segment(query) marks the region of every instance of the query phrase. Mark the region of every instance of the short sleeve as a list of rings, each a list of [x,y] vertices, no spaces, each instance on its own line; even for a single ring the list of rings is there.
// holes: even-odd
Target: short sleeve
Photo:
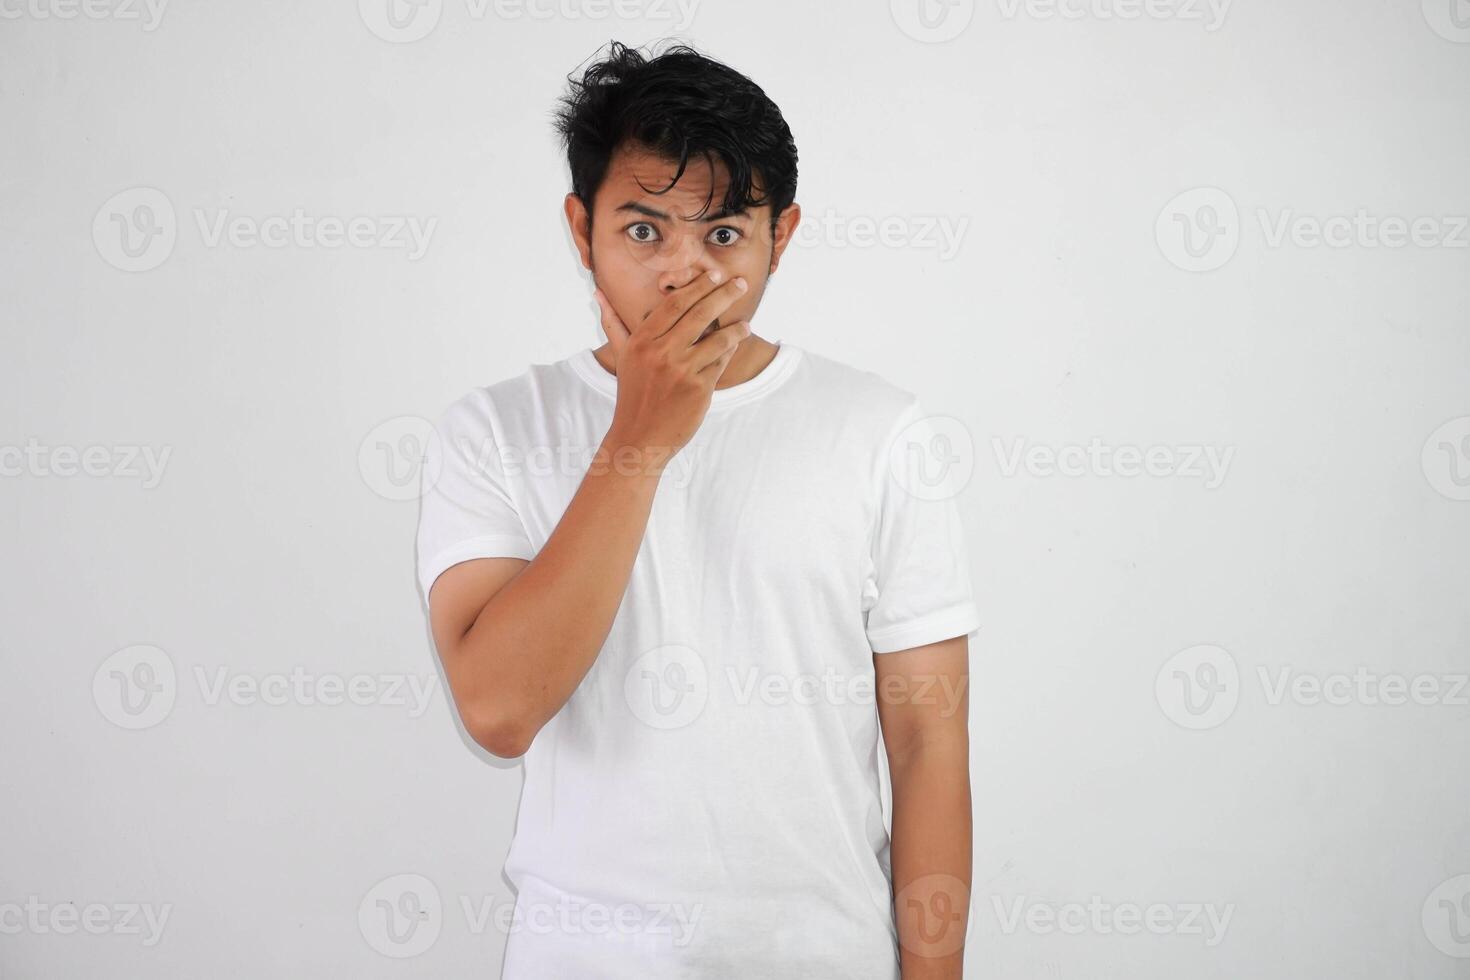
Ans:
[[[426,601],[435,579],[453,565],[476,558],[509,557],[530,560],[536,554],[515,504],[506,479],[501,448],[495,433],[493,402],[484,390],[476,390],[452,404],[437,421],[425,447],[421,476],[422,498],[416,545],[419,581]]]
[[[973,595],[967,549],[956,500],[958,489],[954,468],[963,464],[951,457],[954,439],[911,398],[885,443],[881,462],[879,515],[871,537],[862,601],[866,634],[873,653],[889,653],[975,632],[981,623]]]

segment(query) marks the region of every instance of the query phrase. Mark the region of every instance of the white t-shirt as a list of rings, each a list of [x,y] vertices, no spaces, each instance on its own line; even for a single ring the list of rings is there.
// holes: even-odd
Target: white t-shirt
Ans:
[[[896,980],[899,974],[888,837],[880,794],[880,729],[875,701],[873,656],[974,632],[980,626],[954,494],[932,476],[945,463],[921,455],[946,444],[913,395],[876,375],[781,342],[773,362],[745,383],[716,390],[703,425],[665,470],[621,606],[598,658],[567,703],[535,737],[524,757],[524,790],[505,871],[518,890],[502,975],[509,980],[712,978]],[[588,348],[469,393],[446,409],[426,454],[418,555],[423,594],[448,566],[483,556],[533,558],[551,535],[611,423],[618,383]]]

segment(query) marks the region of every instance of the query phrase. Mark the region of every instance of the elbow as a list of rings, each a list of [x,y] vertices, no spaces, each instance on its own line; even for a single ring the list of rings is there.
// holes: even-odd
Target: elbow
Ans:
[[[491,754],[504,759],[516,759],[525,754],[531,743],[534,733],[519,719],[502,712],[483,711],[465,715],[463,719],[468,733],[475,742]]]
[[[445,659],[445,667],[452,699],[465,732],[475,743],[497,757],[508,759],[520,758],[527,751],[538,726],[531,725],[522,706],[509,700],[500,693],[507,685],[503,678],[494,678],[490,681],[466,676],[459,668],[461,662],[455,655]],[[485,690],[493,685],[496,690]]]

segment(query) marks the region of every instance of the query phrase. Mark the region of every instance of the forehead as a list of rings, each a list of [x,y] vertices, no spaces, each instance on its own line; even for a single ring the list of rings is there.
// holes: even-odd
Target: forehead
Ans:
[[[700,213],[713,214],[719,210],[730,182],[727,167],[716,157],[712,161],[702,156],[691,156],[677,184],[668,187],[678,171],[677,161],[665,159],[635,144],[626,143],[613,154],[602,186],[597,193],[596,210],[610,211],[630,202],[646,203],[660,211],[694,221]],[[751,191],[758,196],[762,191],[757,180]],[[761,209],[752,207],[751,214]]]

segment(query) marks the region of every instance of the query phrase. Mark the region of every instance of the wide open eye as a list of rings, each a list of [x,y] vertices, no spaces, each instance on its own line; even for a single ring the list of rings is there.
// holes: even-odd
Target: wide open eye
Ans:
[[[714,241],[715,244],[725,247],[729,247],[735,245],[742,239],[743,235],[739,230],[730,226],[721,226],[711,231],[711,237],[719,236],[723,233],[727,233],[727,237]]]
[[[658,240],[658,234],[653,225],[647,222],[637,222],[626,229],[627,234],[637,243],[650,243]]]

